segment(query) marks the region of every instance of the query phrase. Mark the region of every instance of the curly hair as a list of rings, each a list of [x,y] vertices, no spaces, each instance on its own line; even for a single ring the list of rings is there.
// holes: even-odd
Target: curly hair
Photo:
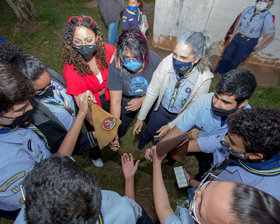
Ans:
[[[273,224],[279,224],[280,216],[280,202],[276,199],[270,195],[266,193],[251,186],[238,183],[237,182],[233,189],[231,208],[231,210],[235,217],[238,223],[255,224],[262,224],[266,223]]]
[[[102,197],[99,185],[93,176],[92,176],[79,165],[70,159],[57,154],[46,159],[35,165],[31,172],[25,177],[24,184],[26,195],[26,200],[25,202],[26,208],[25,212],[27,223],[31,224],[40,223],[50,224],[53,223],[62,223],[77,224],[96,223],[101,209],[101,201]]]
[[[25,54],[24,53],[17,45],[9,43],[5,43],[7,44],[0,44],[0,61],[4,63],[5,64],[11,65],[12,63],[16,58],[21,56]]]
[[[98,68],[101,70],[104,70],[104,68],[108,68],[108,66],[105,45],[103,39],[103,35],[99,27],[94,20],[94,23],[90,25],[86,25],[80,21],[72,26],[67,20],[64,31],[63,38],[60,48],[61,53],[61,57],[63,60],[64,64],[74,65],[75,68],[81,76],[89,74],[92,75],[92,73],[86,60],[74,49],[73,42],[74,31],[75,31],[77,27],[83,26],[90,30],[91,30],[95,33],[96,37],[96,43],[97,49],[96,56]],[[85,15],[80,15],[77,17],[81,18]]]
[[[246,152],[251,153],[263,153],[266,159],[270,158],[280,152],[280,110],[275,109],[255,108],[240,111],[229,116],[227,120],[228,127],[228,131],[237,135],[243,138],[244,143]]]

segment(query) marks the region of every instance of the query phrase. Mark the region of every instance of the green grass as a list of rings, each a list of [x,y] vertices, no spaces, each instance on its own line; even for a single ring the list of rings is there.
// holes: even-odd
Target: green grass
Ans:
[[[58,73],[62,74],[63,64],[60,58],[59,49],[64,25],[69,16],[83,14],[91,15],[102,29],[106,41],[107,39],[107,29],[100,15],[98,9],[90,8],[83,6],[80,1],[76,0],[34,0],[38,15],[38,21],[32,21],[28,24],[22,24],[20,27],[16,26],[16,18],[4,0],[0,0],[0,19],[1,23],[0,28],[0,33],[5,39],[18,45],[27,53],[34,55],[49,67],[55,69]],[[116,191],[123,195],[124,191],[124,180],[122,174],[120,160],[118,154],[111,152],[109,149],[105,148],[102,155],[105,164],[103,168],[95,168],[88,158],[88,153],[81,156],[74,156],[75,160],[96,177],[103,189],[108,189]],[[139,169],[135,177],[136,197],[137,202],[143,206],[151,217],[156,221],[157,220],[152,200],[152,164],[148,162],[144,162],[139,165]],[[250,105],[255,106],[275,108],[280,109],[280,92],[278,87],[263,87],[259,86],[250,101]],[[177,188],[173,171],[173,167],[168,167],[165,162],[162,167],[164,176],[164,180],[170,197],[171,204],[175,209],[175,199],[186,199],[186,192]],[[132,128],[131,126],[125,137],[121,139],[121,150],[124,152],[131,152],[137,159],[144,155],[144,151],[137,150],[137,144],[140,136],[133,137],[132,132]],[[183,162],[177,162],[177,165],[183,165],[193,176],[197,171],[197,163],[194,157],[189,157]],[[211,89],[213,89],[220,76],[215,76]],[[0,224],[13,223],[4,219],[0,219]],[[147,0],[144,2],[154,2],[154,0]]]

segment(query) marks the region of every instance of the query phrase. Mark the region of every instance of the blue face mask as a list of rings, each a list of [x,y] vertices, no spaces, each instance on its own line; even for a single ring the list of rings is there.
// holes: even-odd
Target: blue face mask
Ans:
[[[128,70],[133,71],[133,72],[138,70],[143,64],[144,63],[140,60],[125,60],[121,59],[123,64],[123,66],[125,66]]]
[[[180,74],[183,74],[189,70],[192,66],[192,62],[182,62],[178,60],[173,57],[173,67],[175,71],[176,72]]]
[[[129,6],[128,4],[128,9],[133,12],[138,8],[137,4],[136,6]]]

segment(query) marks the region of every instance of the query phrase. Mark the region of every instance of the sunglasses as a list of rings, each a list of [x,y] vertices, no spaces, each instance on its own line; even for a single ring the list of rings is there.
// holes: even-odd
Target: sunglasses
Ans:
[[[241,159],[247,159],[247,155],[246,157],[245,153],[241,152],[238,152],[234,151],[225,139],[224,137],[220,142],[222,146],[222,147],[225,151],[229,153],[233,156]]]
[[[84,24],[85,25],[89,26],[93,24],[94,24],[94,22],[92,18],[93,17],[87,16],[81,16],[83,17],[75,16],[71,16],[68,20],[70,25],[74,25],[80,22]]]
[[[215,175],[210,172],[205,176],[205,177],[200,183],[197,189],[197,190],[200,189],[204,188],[204,187],[210,183],[215,179],[217,179],[221,181],[225,181],[223,179],[218,177],[218,176]],[[200,223],[196,215],[195,206],[196,194],[193,199],[190,203],[189,210],[189,214],[192,218],[194,220],[199,224],[200,224]],[[211,178],[211,180],[208,179]]]

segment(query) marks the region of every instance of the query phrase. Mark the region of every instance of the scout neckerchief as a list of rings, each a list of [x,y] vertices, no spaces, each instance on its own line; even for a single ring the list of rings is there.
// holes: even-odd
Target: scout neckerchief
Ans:
[[[103,217],[101,211],[98,217],[98,223],[100,224],[104,224],[104,222]]]
[[[252,21],[256,15],[263,13],[265,11],[267,10],[265,10],[260,12],[261,13],[256,13],[256,7],[254,10],[254,13],[250,19],[245,26],[243,30],[246,31]],[[249,32],[251,33],[255,30],[253,29]],[[250,8],[246,13],[250,10],[253,8]],[[265,18],[267,16],[263,17]],[[263,19],[263,24],[264,22],[264,21]]]
[[[196,68],[194,67],[190,72],[184,75],[182,75],[180,76],[176,71],[176,75],[177,81],[175,87],[173,91],[173,93],[169,102],[168,108],[171,109],[173,109],[175,104],[176,99],[178,95],[180,86],[188,77],[194,70]]]
[[[128,9],[126,9],[127,12],[132,15],[136,15],[137,17],[138,24],[140,20],[140,16],[141,14],[139,8],[138,7],[136,13],[133,12]]]
[[[17,128],[12,128],[5,126],[0,125],[0,134],[5,134],[11,132],[12,132]]]
[[[40,96],[36,96],[35,98],[40,100],[42,102],[46,104],[54,105],[60,107],[64,109],[72,116],[74,116],[74,112],[72,108],[70,107],[68,102],[65,97],[64,98],[62,93],[60,93],[60,91],[55,87],[57,86],[52,85],[53,90],[55,90],[55,91],[60,98],[64,103],[62,104],[60,104],[56,102],[54,97],[42,98]]]
[[[212,173],[216,175],[217,175],[227,168],[225,167],[232,166],[238,166],[247,171],[253,174],[261,176],[272,176],[279,175],[280,173],[280,165],[279,167],[280,154],[277,155],[265,162],[272,164],[274,163],[277,165],[274,167],[269,168],[271,169],[264,167],[256,167],[254,168],[248,165],[249,164],[239,159],[237,159],[231,156],[221,163],[217,164],[216,166],[212,168]],[[260,163],[258,164],[265,165],[261,163]]]
[[[34,125],[30,123],[29,124],[28,122],[27,127],[33,131],[44,141],[47,148],[50,149],[50,145],[49,147],[48,142],[46,136]]]
[[[50,148],[47,141],[46,136],[35,126],[30,123],[29,124],[28,122],[27,127],[32,130],[44,141],[47,148],[50,149]],[[0,126],[0,134],[4,134],[9,133],[15,131],[18,127],[13,128],[1,125]]]

